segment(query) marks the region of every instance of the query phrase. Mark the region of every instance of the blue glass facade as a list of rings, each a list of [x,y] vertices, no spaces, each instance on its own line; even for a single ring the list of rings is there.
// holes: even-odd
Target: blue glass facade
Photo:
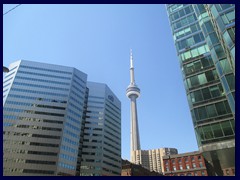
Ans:
[[[211,171],[207,174],[218,175],[224,175],[225,170],[229,168],[235,169],[235,105],[235,56],[233,52],[235,52],[235,6],[231,4],[216,4],[212,5],[204,4],[168,4],[167,9],[169,18],[172,29],[173,36],[179,59],[185,86],[187,96],[190,108],[199,149],[208,161]],[[231,152],[229,160],[223,159],[223,154]],[[214,153],[218,155],[213,156]]]

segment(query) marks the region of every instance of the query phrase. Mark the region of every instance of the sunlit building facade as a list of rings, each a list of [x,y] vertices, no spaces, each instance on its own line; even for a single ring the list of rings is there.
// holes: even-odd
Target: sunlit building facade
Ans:
[[[80,168],[82,161],[85,145],[83,140],[89,138],[83,134],[88,133],[86,129],[89,125],[90,118],[94,118],[88,113],[94,113],[91,100],[91,93],[99,90],[93,88],[90,83],[87,88],[87,75],[77,69],[69,67],[22,60],[20,60],[11,64],[3,82],[3,176],[11,175],[20,176],[36,176],[40,175],[53,176],[72,176],[81,175]],[[121,125],[111,129],[106,129],[112,125],[102,123],[102,125],[96,124],[90,128],[102,129],[102,136],[108,130],[109,133],[116,134],[113,130],[118,132],[117,137],[121,137]],[[114,140],[107,143],[112,149],[116,148],[115,153],[118,154],[121,161],[121,139],[116,142],[120,143],[116,145],[114,137],[110,138]],[[115,121],[121,124],[121,112],[119,109],[117,119],[111,114],[106,119],[115,125]],[[105,100],[105,105],[101,107],[101,112],[104,113],[110,108],[114,109],[113,105]],[[99,149],[93,147],[90,151],[97,154]],[[91,139],[89,146],[95,146],[96,142]],[[104,150],[104,145],[100,152],[107,155],[109,152]],[[114,171],[121,173],[121,162],[119,164],[119,169]],[[108,166],[106,168],[110,175],[112,169]],[[99,161],[105,161],[104,156],[102,155]],[[116,97],[114,97],[116,103],[120,103]],[[110,158],[115,158],[115,155],[109,155]],[[106,118],[99,114],[99,117]],[[105,142],[102,138],[99,141]],[[112,93],[109,88],[108,91]]]
[[[225,169],[235,169],[235,4],[170,4],[166,6],[177,52],[178,55],[184,83],[189,104],[199,149],[206,160],[208,175],[224,175]]]
[[[86,116],[84,131],[83,141],[82,156],[80,174],[82,176],[121,176],[121,103],[114,93],[110,89],[106,84],[97,83],[93,82],[87,82],[87,86],[89,90],[87,111]]]
[[[162,157],[167,155],[171,155],[178,154],[178,150],[175,148],[158,148],[160,149],[144,150],[137,150],[133,151],[133,163],[136,164],[140,165],[145,168],[152,172],[155,171],[153,172],[163,173],[164,171],[163,165],[163,161]]]

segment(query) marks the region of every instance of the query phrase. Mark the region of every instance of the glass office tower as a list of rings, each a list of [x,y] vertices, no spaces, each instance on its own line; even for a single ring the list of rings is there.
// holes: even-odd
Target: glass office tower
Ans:
[[[93,82],[87,82],[87,86],[89,90],[88,99],[86,118],[84,129],[82,156],[80,171],[81,176],[121,176],[121,103],[114,93],[110,89],[106,84],[99,83]]]
[[[97,154],[95,158],[99,152],[99,148],[91,148],[100,143],[102,148],[101,151],[102,156],[98,156],[98,160],[102,162],[112,163],[111,165],[106,165],[102,166],[109,175],[120,175],[121,167],[121,162],[114,163],[114,159],[121,160],[121,115],[120,102],[115,95],[114,102],[109,102],[113,94],[108,87],[106,91],[110,98],[104,100],[104,106],[99,102],[92,97],[92,92],[103,91],[97,86],[91,86],[87,87],[87,75],[77,69],[70,67],[42,63],[23,60],[20,60],[11,64],[3,82],[3,176],[35,176],[39,175],[54,176],[72,176],[81,175],[80,169],[81,163],[85,160],[83,151]],[[102,124],[94,123],[95,106],[101,105],[101,114],[98,115],[105,119]],[[101,132],[102,136],[100,139],[95,139],[93,134],[87,136],[88,131],[95,133]],[[89,140],[88,144],[89,148],[85,151],[84,139]],[[95,174],[95,169],[90,169],[89,173]],[[105,136],[109,137],[110,141],[104,140]],[[104,99],[105,93],[100,97]],[[102,171],[97,175],[103,175]],[[117,167],[110,166],[113,164]]]
[[[191,112],[193,122],[199,149],[207,161],[208,175],[228,175],[230,171],[235,172],[235,6],[231,4],[170,4],[166,6],[177,52],[178,55],[184,83]]]

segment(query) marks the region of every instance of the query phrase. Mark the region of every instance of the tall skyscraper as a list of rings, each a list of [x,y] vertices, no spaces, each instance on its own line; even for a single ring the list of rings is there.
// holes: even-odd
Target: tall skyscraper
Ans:
[[[138,150],[140,150],[140,141],[138,125],[137,109],[137,105],[136,100],[140,95],[140,90],[136,84],[135,82],[134,75],[133,58],[132,53],[132,49],[130,52],[130,84],[127,89],[126,94],[129,99],[130,97],[131,107],[131,136],[131,143],[130,147],[131,155],[131,162],[134,162],[133,155],[133,151]]]
[[[73,176],[81,174],[81,164],[86,163],[86,167],[90,169],[92,175],[103,175],[103,173],[109,175],[120,175],[121,169],[121,138],[121,119],[120,102],[107,87],[105,91],[97,86],[92,86],[90,82],[87,88],[87,75],[84,73],[74,68],[49,64],[21,60],[11,64],[3,82],[3,175],[71,175]],[[92,97],[93,92],[99,92],[103,93],[99,102],[96,97]],[[97,160],[103,164],[99,165],[97,161],[91,167],[87,164],[89,159]],[[89,158],[84,154],[86,149],[92,154]],[[104,95],[115,101],[113,102],[104,98]],[[101,167],[104,171],[94,171]]]
[[[233,172],[235,169],[235,4],[169,4],[167,7],[168,14],[182,73],[187,96],[189,104],[199,149],[205,158],[208,171],[208,175],[224,175],[230,168]]]
[[[121,175],[121,103],[107,85],[101,83],[87,82],[87,87],[89,88],[88,103],[85,126],[84,131],[81,166],[80,175],[84,176],[99,175],[103,175],[105,176],[110,175],[112,176]]]

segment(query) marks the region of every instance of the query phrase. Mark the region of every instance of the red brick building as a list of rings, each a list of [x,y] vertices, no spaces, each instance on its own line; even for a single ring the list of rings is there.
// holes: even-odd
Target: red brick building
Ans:
[[[199,151],[196,151],[192,152],[180,154],[165,156],[163,156],[164,174],[166,176],[208,176],[206,168],[206,165],[203,157]]]

